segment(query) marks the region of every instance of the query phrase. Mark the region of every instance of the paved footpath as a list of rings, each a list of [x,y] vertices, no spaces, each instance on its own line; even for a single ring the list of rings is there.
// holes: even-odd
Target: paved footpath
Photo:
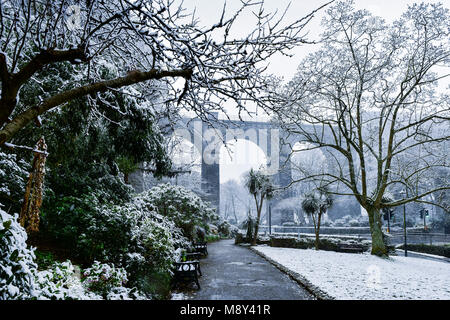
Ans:
[[[209,256],[201,260],[201,268],[203,276],[199,278],[200,282],[201,290],[193,292],[188,295],[187,299],[200,300],[307,300],[315,299],[309,293],[298,284],[267,261],[248,249],[234,244],[234,240],[222,240],[220,241],[208,244]]]

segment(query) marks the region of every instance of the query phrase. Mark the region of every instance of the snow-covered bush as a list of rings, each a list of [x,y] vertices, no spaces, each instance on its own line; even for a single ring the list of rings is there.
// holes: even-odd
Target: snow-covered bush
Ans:
[[[121,265],[125,267],[129,275],[129,284],[138,288],[148,294],[163,297],[167,295],[169,289],[171,276],[170,269],[173,262],[177,260],[176,248],[186,248],[190,247],[190,243],[183,235],[182,230],[177,227],[174,222],[156,212],[147,202],[143,201],[139,198],[135,198],[133,202],[123,206],[117,206],[112,209],[117,214],[124,214],[129,217],[130,225],[134,226],[130,230],[131,238],[130,245]]]
[[[345,227],[350,226],[350,221],[355,219],[352,216],[348,215],[346,215],[339,219],[337,219],[333,222],[333,226],[336,227]]]
[[[242,221],[239,227],[241,229],[247,230],[246,231],[246,238],[251,240],[254,233],[254,231],[256,223],[256,219],[254,216],[248,215],[246,219]]]
[[[23,160],[18,161],[15,154],[8,154],[0,151],[0,202],[4,204],[7,208],[11,207],[13,212],[17,212],[20,208],[20,203],[23,198],[25,191],[25,187],[30,166]]]
[[[109,300],[148,300],[148,297],[140,292],[137,288],[133,288],[119,287],[114,287],[108,293],[106,299]]]
[[[0,300],[25,299],[78,299],[82,300],[101,299],[146,299],[147,297],[139,292],[136,288],[126,288],[122,286],[126,283],[127,276],[123,268],[117,268],[108,265],[96,263],[84,273],[88,282],[84,286],[76,276],[74,267],[69,260],[63,263],[55,262],[46,270],[38,271],[33,248],[27,248],[26,242],[27,234],[17,221],[17,215],[12,216],[0,209]],[[96,283],[96,279],[102,280]]]
[[[62,263],[58,262],[54,262],[50,268],[46,270],[38,272],[36,276],[36,282],[38,289],[31,298],[43,300],[41,299],[76,300],[100,300],[102,297],[92,292],[88,292],[76,276],[74,267],[71,262],[68,260]]]
[[[235,237],[239,230],[236,226],[231,225],[228,221],[221,221],[218,225],[218,230],[219,234],[223,237]]]
[[[40,275],[38,280],[42,283],[49,281],[55,284],[55,287],[63,287],[67,285],[70,279],[73,275],[75,271],[74,267],[70,261],[70,259],[62,263],[58,262],[54,262],[49,269],[39,272]],[[46,281],[42,280],[46,279]]]
[[[127,272],[124,268],[116,267],[112,264],[102,263],[95,261],[93,265],[89,268],[84,270],[82,277],[82,282],[88,291],[99,295],[105,299],[110,300],[136,300],[149,299],[135,287],[131,288],[125,287],[128,282]]]
[[[160,184],[138,195],[135,200],[139,200],[145,203],[147,207],[156,209],[158,213],[174,222],[176,226],[182,229],[185,236],[192,240],[195,236],[194,232],[195,226],[202,226],[208,233],[210,230],[209,223],[218,223],[219,217],[216,213],[214,208],[208,203],[203,201],[199,196],[184,187],[167,184]]]
[[[37,270],[37,266],[34,261],[35,257],[33,250],[28,248],[26,244],[27,234],[17,221],[17,214],[13,216],[8,214],[0,208],[0,299],[4,300],[17,299],[25,299],[32,295],[36,289],[35,280]]]
[[[36,280],[38,289],[31,298],[36,299],[92,300],[134,300],[149,299],[145,295],[139,292],[137,288],[129,288],[124,286],[127,282],[127,276],[126,271],[122,268],[117,268],[113,265],[103,264],[96,262],[89,268],[85,270],[82,276],[82,280],[76,276],[74,268],[70,261],[61,263],[57,262],[53,264],[51,268],[47,270],[38,272]]]
[[[105,298],[112,289],[118,287],[123,287],[128,281],[126,272],[124,268],[117,268],[113,265],[102,263],[95,261],[91,267],[87,269],[83,272],[83,282],[88,290],[98,294]]]
[[[66,197],[56,204],[53,210],[45,213],[48,233],[52,234],[54,238],[61,241],[79,259],[90,265],[95,260],[111,263],[118,267],[124,267],[129,275],[130,284],[143,289],[140,280],[143,276],[155,273],[168,273],[173,262],[175,249],[179,247],[188,247],[189,243],[180,230],[170,219],[157,213],[154,206],[148,201],[139,196],[126,203],[119,205],[100,205],[96,195],[92,194],[83,198]],[[147,282],[154,281],[149,278]]]
[[[13,217],[0,209],[0,300],[25,299],[91,299],[93,296],[86,296],[85,291],[81,286],[70,288],[68,285],[70,277],[73,273],[73,266],[68,262],[61,264],[57,263],[49,270],[38,272],[37,265],[34,261],[35,258],[34,249],[29,249],[26,244],[27,234],[17,221],[17,214]]]
[[[339,219],[336,219],[331,225],[331,226],[336,227],[368,227],[369,225],[369,221],[368,216],[361,216],[363,215],[356,216],[346,215]]]

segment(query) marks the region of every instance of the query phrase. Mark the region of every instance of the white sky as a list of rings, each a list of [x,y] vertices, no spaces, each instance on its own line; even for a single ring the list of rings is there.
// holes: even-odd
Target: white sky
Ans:
[[[267,159],[262,149],[259,148],[255,143],[245,140],[240,139],[235,142],[234,140],[228,147],[228,149],[224,146],[221,147],[220,152],[220,182],[221,184],[233,179],[242,182],[242,175],[246,172],[250,171],[251,168],[258,169],[267,163]]]
[[[357,9],[366,9],[370,11],[374,14],[382,17],[389,23],[401,16],[408,6],[416,2],[422,2],[413,0],[355,0],[355,5]],[[328,1],[318,0],[265,0],[265,7],[268,12],[272,12],[276,10],[281,14],[290,3],[290,6],[286,14],[285,19],[286,23],[292,22],[306,15]],[[284,77],[285,82],[293,77],[299,64],[301,59],[311,52],[317,49],[317,45],[306,45],[292,50],[293,57],[288,57],[280,55],[276,55],[268,62],[269,66],[267,72]],[[209,26],[219,21],[222,10],[225,0],[184,0],[184,6],[189,12],[195,10],[201,26]],[[226,163],[221,164],[221,184],[231,179],[239,180],[243,172],[248,171],[251,167],[258,168],[261,163],[261,159],[255,160],[255,157],[249,157],[246,161],[241,157],[230,160],[227,156]],[[235,27],[231,29],[230,35],[237,37],[244,35],[252,29],[252,16],[249,10],[236,23]],[[320,20],[323,16],[324,10],[316,14],[312,21],[308,24],[305,30],[308,40],[313,40],[317,39],[321,32]],[[258,154],[261,152],[256,145],[249,143],[239,143],[234,154]],[[227,12],[232,13],[240,7],[240,0],[227,0]],[[423,2],[431,3],[442,2],[446,7],[450,7],[450,1],[423,0]],[[234,114],[231,107],[228,114]],[[444,87],[450,83],[447,81]]]
[[[403,12],[407,9],[408,5],[418,2],[433,3],[442,2],[445,6],[450,8],[450,1],[424,0],[355,0],[355,5],[357,9],[366,9],[370,11],[374,14],[382,17],[389,23],[400,17]],[[329,1],[317,0],[265,0],[265,7],[268,12],[273,12],[278,9],[279,13],[283,12],[288,5],[290,5],[285,17],[286,23],[294,21],[308,14]],[[314,45],[307,45],[294,49],[291,53],[295,55],[291,58],[280,55],[275,56],[269,62],[269,67],[267,72],[281,76],[288,80],[296,73],[297,66],[302,58],[308,53],[315,50],[318,47]],[[218,22],[220,17],[225,0],[185,0],[184,5],[188,11],[195,10],[201,25],[208,26]],[[249,10],[236,22],[235,28],[231,30],[230,34],[235,36],[244,35],[252,28],[252,16]],[[317,39],[321,32],[320,22],[323,16],[324,10],[321,10],[306,27],[305,31],[307,31],[309,40]],[[227,12],[232,13],[240,7],[240,0],[226,0]]]

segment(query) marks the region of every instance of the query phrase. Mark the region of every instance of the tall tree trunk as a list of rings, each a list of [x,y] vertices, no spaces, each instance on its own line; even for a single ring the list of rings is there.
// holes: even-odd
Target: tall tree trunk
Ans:
[[[388,250],[383,239],[382,227],[381,220],[381,216],[379,210],[370,206],[369,208],[365,208],[368,214],[369,218],[370,228],[372,240],[372,247],[371,254],[376,255],[382,257],[388,257]]]
[[[232,194],[232,198],[233,212],[235,220],[235,221],[236,226],[239,222],[238,221],[237,215],[236,217],[236,212],[234,200],[234,196]]]
[[[259,225],[262,208],[263,200],[264,199],[262,195],[260,200],[259,207],[257,202],[257,218],[255,224],[255,226],[254,237],[253,237],[251,245],[256,245],[259,228]]]

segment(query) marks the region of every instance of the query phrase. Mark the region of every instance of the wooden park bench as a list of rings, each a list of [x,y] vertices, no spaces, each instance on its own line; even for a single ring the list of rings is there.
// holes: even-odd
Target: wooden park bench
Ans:
[[[338,246],[339,252],[354,253],[362,253],[365,251],[363,247],[359,245],[355,244],[339,244]]]
[[[199,252],[188,252],[186,253],[185,254],[186,258],[188,261],[195,260],[199,260],[201,257],[202,259],[203,253]]]
[[[194,261],[174,262],[174,277],[173,279],[175,284],[182,282],[195,282],[199,290],[200,286],[198,279],[198,275],[202,275],[200,268],[200,264],[199,261],[193,260]]]
[[[196,242],[198,243],[193,243],[193,246],[196,252],[199,252],[205,256],[209,255],[208,254],[207,247],[207,243],[205,242]]]

